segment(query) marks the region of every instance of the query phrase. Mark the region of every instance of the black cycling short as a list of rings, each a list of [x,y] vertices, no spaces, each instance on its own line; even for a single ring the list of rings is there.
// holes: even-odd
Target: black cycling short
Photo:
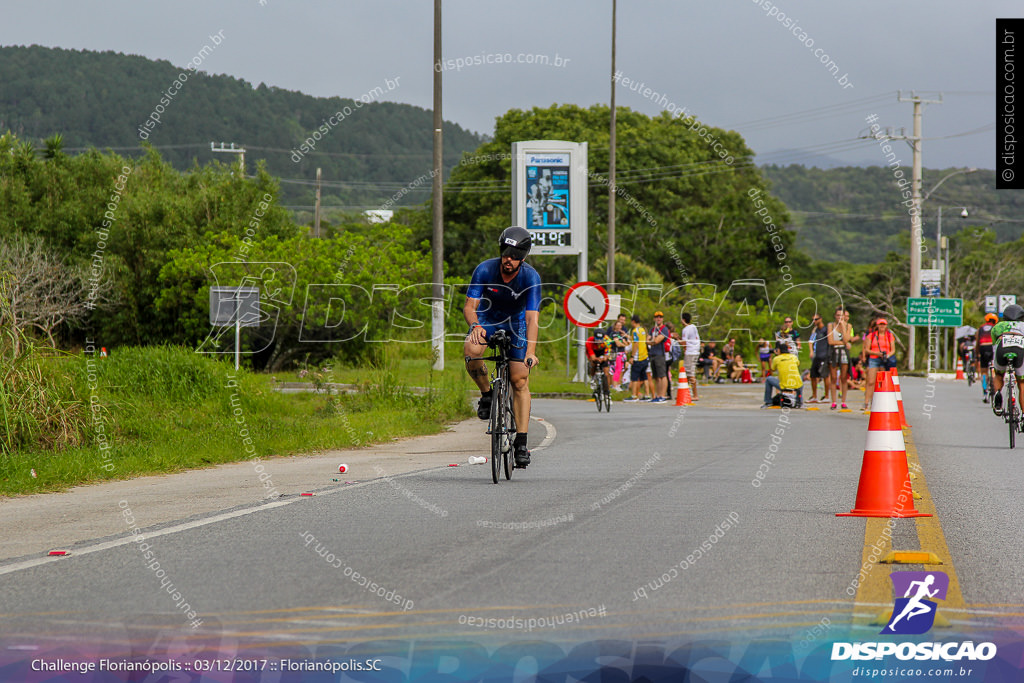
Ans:
[[[978,354],[978,359],[979,359],[981,368],[985,369],[989,367],[993,360],[993,345],[984,345],[979,347]]]

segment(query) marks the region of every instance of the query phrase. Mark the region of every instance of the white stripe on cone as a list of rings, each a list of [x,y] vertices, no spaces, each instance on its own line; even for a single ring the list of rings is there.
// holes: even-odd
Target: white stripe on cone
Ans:
[[[872,398],[871,412],[886,413],[886,412],[897,413],[899,412],[896,396],[894,392],[888,391],[877,391]]]
[[[905,443],[903,437],[902,430],[884,431],[868,431],[865,447],[865,451],[900,452],[905,452]]]

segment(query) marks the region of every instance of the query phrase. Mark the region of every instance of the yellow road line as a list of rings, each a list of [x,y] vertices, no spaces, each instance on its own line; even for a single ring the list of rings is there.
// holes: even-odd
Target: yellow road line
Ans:
[[[927,571],[943,571],[949,576],[949,585],[947,596],[940,606],[961,610],[967,608],[962,593],[961,586],[933,499],[929,492],[924,474],[921,468],[913,438],[908,429],[905,438],[910,466],[919,474],[915,487],[922,497],[918,504],[919,511],[932,514],[932,517],[921,517],[914,519],[921,549],[936,554],[941,561],[942,565],[923,565]]]
[[[916,505],[919,512],[931,514],[931,517],[919,517],[914,519],[920,550],[935,554],[942,563],[922,565],[926,571],[943,571],[950,578],[946,599],[940,603],[939,611],[945,609],[965,614],[965,618],[969,618],[955,566],[938,517],[937,510],[929,490],[910,429],[903,432],[910,471],[917,474],[914,478],[914,491],[921,496]],[[888,535],[881,533],[890,520],[879,518],[868,518],[865,527],[865,541],[862,556],[862,567],[867,577],[859,584],[855,600],[857,604],[884,603],[891,605],[894,599],[891,583],[888,579],[890,572],[900,570],[894,565],[879,565],[878,561],[892,548]],[[872,545],[883,550],[881,554],[872,549]]]

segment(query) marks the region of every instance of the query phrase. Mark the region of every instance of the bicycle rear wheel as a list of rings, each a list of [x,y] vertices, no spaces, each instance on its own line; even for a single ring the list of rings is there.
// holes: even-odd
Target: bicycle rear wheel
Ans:
[[[1009,426],[1009,445],[1011,449],[1015,449],[1015,434],[1018,428],[1019,412],[1019,407],[1017,404],[1016,389],[1016,380],[1012,373],[1008,373],[1008,381],[1006,382],[1007,392],[1005,411],[1005,415]]]
[[[505,444],[507,446],[504,453],[504,470],[506,480],[510,480],[515,467],[514,462],[514,444],[517,433],[513,404],[513,391],[507,389],[505,410],[506,412],[505,425],[506,437]]]
[[[493,389],[490,421],[491,443],[491,466],[493,483],[498,484],[500,476],[500,464],[503,456],[502,451],[502,440],[504,432],[504,397],[505,385],[503,376],[499,370],[498,380],[492,385]]]

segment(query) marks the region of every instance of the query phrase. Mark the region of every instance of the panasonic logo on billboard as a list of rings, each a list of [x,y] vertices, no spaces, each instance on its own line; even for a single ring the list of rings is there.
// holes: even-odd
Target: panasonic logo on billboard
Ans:
[[[552,155],[548,156],[528,155],[528,159],[527,163],[534,164],[556,164],[567,165],[569,162],[568,155]]]

